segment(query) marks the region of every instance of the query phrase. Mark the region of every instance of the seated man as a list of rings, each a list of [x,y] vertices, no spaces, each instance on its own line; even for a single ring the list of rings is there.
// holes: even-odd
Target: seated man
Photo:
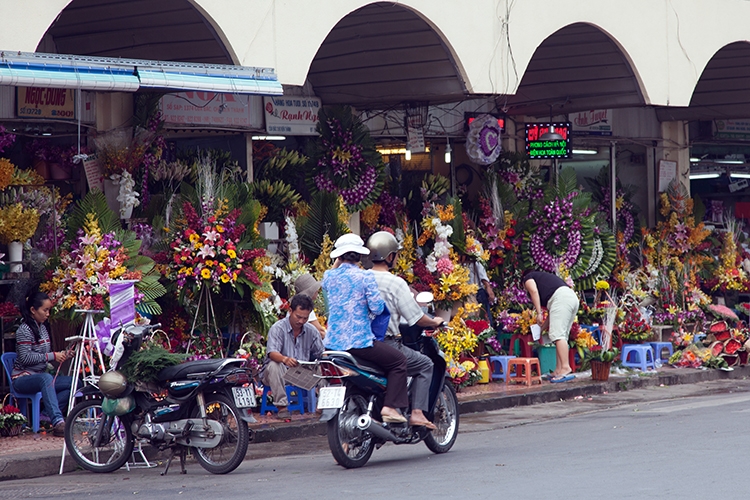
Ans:
[[[443,320],[432,318],[425,315],[413,296],[405,280],[390,273],[400,248],[397,239],[389,232],[381,231],[373,234],[368,240],[367,246],[370,251],[370,259],[373,265],[372,269],[381,295],[391,314],[385,341],[384,342],[396,348],[403,353],[407,361],[407,375],[413,377],[411,396],[412,400],[412,409],[409,421],[410,425],[426,427],[431,430],[437,429],[435,425],[426,418],[423,412],[428,411],[429,394],[434,364],[428,357],[402,344],[400,339],[399,324],[402,320],[410,326],[416,325],[429,328],[437,328],[443,324]]]
[[[289,418],[290,414],[286,408],[288,404],[286,394],[284,376],[289,367],[297,367],[300,361],[311,361],[320,356],[324,349],[320,334],[315,327],[307,323],[313,304],[312,299],[304,294],[297,294],[292,299],[290,304],[291,310],[289,316],[276,322],[269,330],[267,345],[267,355],[261,375],[262,383],[270,387],[274,397],[274,403],[278,410],[278,418],[283,419]]]

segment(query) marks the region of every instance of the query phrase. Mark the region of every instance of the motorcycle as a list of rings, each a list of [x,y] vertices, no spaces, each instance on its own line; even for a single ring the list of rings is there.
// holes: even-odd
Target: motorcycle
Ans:
[[[123,466],[130,458],[136,443],[149,443],[161,450],[172,450],[162,476],[167,474],[173,458],[179,455],[182,474],[186,473],[185,462],[187,450],[192,448],[194,457],[204,469],[215,474],[225,474],[235,470],[244,459],[252,434],[246,423],[255,421],[248,409],[256,405],[254,386],[250,385],[252,378],[242,359],[213,359],[192,361],[165,368],[159,371],[156,384],[130,383],[115,368],[123,366],[131,354],[139,350],[143,342],[160,324],[122,328],[114,334],[116,348],[110,365],[112,369],[99,378],[98,387],[87,386],[75,395],[85,399],[70,409],[65,426],[65,444],[78,465],[91,472],[112,472]]]
[[[447,364],[437,342],[422,327],[402,325],[400,329],[403,343],[429,357],[434,363],[433,377],[430,388],[429,401],[429,411],[425,413],[426,417],[436,425],[437,429],[431,431],[424,427],[412,427],[408,422],[403,424],[382,423],[379,411],[383,405],[386,383],[385,373],[378,367],[368,363],[344,351],[325,351],[317,361],[319,376],[327,380],[329,385],[319,389],[318,408],[323,410],[321,421],[327,421],[327,434],[329,447],[336,462],[346,468],[357,468],[365,465],[375,449],[388,442],[399,444],[416,444],[423,441],[433,453],[446,453],[451,449],[457,438],[459,423],[458,401],[455,390],[447,375]]]

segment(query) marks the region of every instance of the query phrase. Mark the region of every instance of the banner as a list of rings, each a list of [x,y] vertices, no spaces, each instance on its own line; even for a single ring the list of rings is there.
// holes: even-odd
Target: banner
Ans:
[[[112,343],[112,333],[117,330],[122,326],[127,326],[135,323],[135,286],[136,280],[109,280],[110,306],[110,316],[101,321],[97,324],[95,329],[99,343],[100,351],[107,356],[112,356],[116,347]]]
[[[317,135],[316,129],[318,118],[318,113],[322,104],[320,99],[316,97],[288,96],[281,96],[277,97],[264,97],[264,106],[266,126],[266,132],[273,135]]]
[[[17,87],[16,112],[18,118],[25,117],[55,119],[76,119],[75,91],[71,89],[50,88],[42,87]]]

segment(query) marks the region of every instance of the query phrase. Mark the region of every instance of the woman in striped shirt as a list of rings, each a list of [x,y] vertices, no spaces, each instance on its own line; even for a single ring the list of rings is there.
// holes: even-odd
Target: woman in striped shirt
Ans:
[[[70,376],[60,375],[54,376],[47,372],[48,363],[53,361],[60,363],[71,357],[71,353],[66,351],[52,352],[50,338],[46,324],[53,304],[47,294],[32,288],[21,305],[23,320],[16,332],[16,358],[12,375],[12,383],[17,392],[30,394],[41,392],[46,414],[50,417],[53,427],[53,436],[63,436],[65,424],[63,414],[66,410],[71,388],[72,380]]]

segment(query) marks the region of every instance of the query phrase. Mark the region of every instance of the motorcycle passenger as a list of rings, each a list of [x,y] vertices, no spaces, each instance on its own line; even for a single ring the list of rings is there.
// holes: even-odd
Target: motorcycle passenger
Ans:
[[[407,361],[407,375],[412,377],[412,410],[409,421],[410,425],[426,427],[432,431],[437,427],[425,417],[424,412],[429,410],[429,392],[433,371],[433,362],[423,354],[402,344],[399,326],[402,319],[410,326],[416,325],[433,329],[442,325],[445,320],[428,317],[414,298],[406,281],[390,272],[395,263],[400,246],[395,236],[386,231],[379,231],[370,236],[366,245],[370,252],[370,259],[373,264],[372,268],[381,294],[391,314],[384,342],[403,353]]]
[[[362,255],[369,255],[369,251],[360,237],[354,234],[346,234],[336,240],[331,258],[336,259],[333,268],[325,272],[322,285],[325,290],[329,308],[328,333],[325,340],[326,349],[347,351],[356,356],[380,366],[386,373],[387,386],[381,415],[384,423],[406,423],[406,419],[397,410],[408,405],[406,365],[406,359],[403,354],[393,347],[375,339],[371,327],[371,314],[378,315],[384,311],[385,305],[372,272],[361,269],[358,264]]]
[[[261,376],[262,383],[270,387],[275,399],[274,403],[278,410],[278,419],[288,419],[290,414],[287,408],[288,404],[286,393],[284,376],[289,368],[299,366],[299,361],[311,361],[317,359],[324,350],[320,334],[316,328],[307,321],[313,308],[312,299],[307,295],[298,293],[292,297],[290,304],[291,312],[287,317],[276,322],[269,330],[267,344],[267,353]]]

